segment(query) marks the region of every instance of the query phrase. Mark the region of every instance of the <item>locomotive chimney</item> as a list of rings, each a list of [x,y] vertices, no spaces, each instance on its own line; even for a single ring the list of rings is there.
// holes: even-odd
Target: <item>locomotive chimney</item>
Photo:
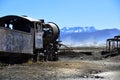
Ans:
[[[40,19],[41,22],[44,23],[44,19]]]

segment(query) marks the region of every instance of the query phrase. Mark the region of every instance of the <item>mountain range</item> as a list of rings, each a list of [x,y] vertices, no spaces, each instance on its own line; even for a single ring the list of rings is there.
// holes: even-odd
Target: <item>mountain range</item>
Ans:
[[[63,44],[67,45],[68,46],[105,46],[106,40],[106,39],[111,38],[112,38],[117,35],[120,35],[120,30],[115,28],[111,29],[107,29],[99,30],[94,27],[95,26],[91,26],[89,27],[64,27],[61,29],[60,30],[61,33],[60,38]]]
[[[95,27],[93,26],[89,27],[63,27],[61,30],[61,32],[70,33],[74,32],[72,33],[83,32],[92,32],[96,31]]]

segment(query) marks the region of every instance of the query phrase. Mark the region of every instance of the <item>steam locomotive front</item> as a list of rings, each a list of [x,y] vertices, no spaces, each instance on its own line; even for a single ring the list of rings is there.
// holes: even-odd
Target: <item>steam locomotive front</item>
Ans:
[[[43,26],[44,35],[43,36],[45,45],[49,43],[51,43],[56,42],[59,37],[60,31],[58,26],[56,26],[58,25],[52,22],[47,22],[49,23],[45,24],[44,28]]]
[[[45,59],[46,57],[46,60],[57,60],[58,58],[58,54],[59,40],[59,36],[60,32],[59,28],[56,24],[52,22],[47,22],[49,23],[44,23],[42,27],[43,27],[43,47],[41,51],[38,51],[41,53],[42,52],[44,56]]]

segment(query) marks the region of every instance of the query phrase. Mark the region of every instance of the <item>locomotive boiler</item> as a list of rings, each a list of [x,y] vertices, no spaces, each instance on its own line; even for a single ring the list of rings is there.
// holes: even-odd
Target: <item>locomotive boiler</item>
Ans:
[[[32,57],[34,61],[37,61],[41,59],[48,60],[57,60],[58,58],[59,39],[60,31],[58,25],[52,22],[45,23],[44,20],[39,20],[31,18],[26,16],[8,15],[6,16],[0,17],[0,60],[5,60],[12,61],[13,59],[17,61],[26,60],[31,57]]]

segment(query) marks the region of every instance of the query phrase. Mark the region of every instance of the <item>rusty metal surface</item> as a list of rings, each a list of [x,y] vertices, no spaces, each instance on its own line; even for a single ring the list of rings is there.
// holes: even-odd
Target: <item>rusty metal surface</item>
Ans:
[[[38,49],[43,48],[43,37],[42,39],[43,33],[41,32],[37,33],[35,35],[35,48]]]
[[[22,31],[12,30],[8,29],[0,28],[0,52],[4,52],[19,53],[26,53],[33,54],[33,39],[31,34],[30,33],[20,32]]]
[[[49,27],[52,29],[52,36],[53,40],[55,40],[59,37],[60,31],[58,26],[56,26],[58,25],[52,22],[50,22],[45,25]]]

